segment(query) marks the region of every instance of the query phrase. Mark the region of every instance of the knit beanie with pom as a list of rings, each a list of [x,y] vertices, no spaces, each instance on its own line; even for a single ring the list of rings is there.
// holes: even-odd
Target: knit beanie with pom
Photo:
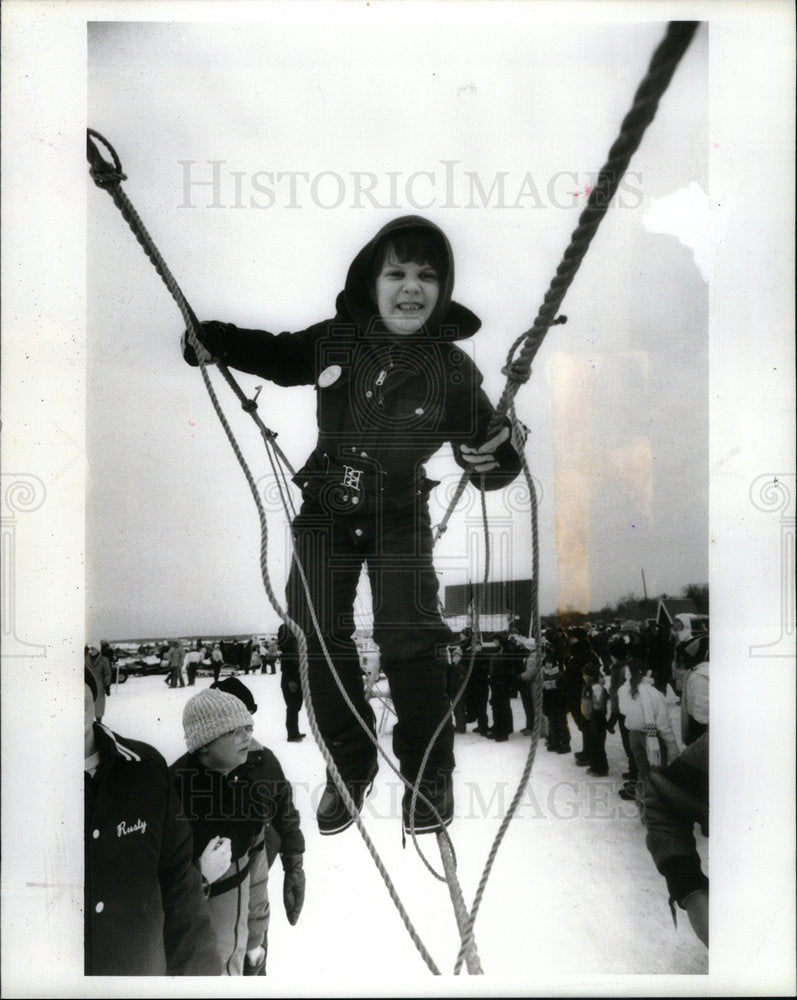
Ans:
[[[183,727],[188,751],[193,752],[199,748],[207,745],[218,737],[239,727],[252,725],[252,717],[243,704],[237,697],[219,690],[207,688],[194,696],[186,703],[183,712]]]

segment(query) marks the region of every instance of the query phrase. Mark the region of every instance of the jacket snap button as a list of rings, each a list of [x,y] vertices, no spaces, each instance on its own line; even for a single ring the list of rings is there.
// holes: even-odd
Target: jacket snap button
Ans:
[[[416,410],[414,411],[416,415],[422,415],[424,412],[423,408],[419,408],[414,409]]]
[[[363,535],[363,531],[361,528],[357,528],[354,533],[357,537],[361,537]]]
[[[368,397],[369,399],[373,397],[373,393],[371,390],[367,390],[365,394],[367,399]]]
[[[99,838],[100,834],[99,830],[94,828],[92,836],[95,839]]]
[[[101,901],[96,904],[95,908],[95,912],[100,913],[103,911],[104,907],[104,903]]]
[[[359,498],[355,496],[356,497],[352,497],[352,501],[351,499],[352,504],[356,504],[359,502]]]
[[[366,451],[362,451],[361,453],[360,451],[360,457],[367,458],[368,456]]]

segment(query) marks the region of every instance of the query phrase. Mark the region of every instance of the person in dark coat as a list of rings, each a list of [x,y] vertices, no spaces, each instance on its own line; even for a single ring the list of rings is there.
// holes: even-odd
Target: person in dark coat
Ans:
[[[491,650],[487,648],[481,640],[469,636],[462,660],[469,663],[472,657],[473,663],[465,694],[467,714],[467,722],[476,722],[476,726],[473,731],[485,736],[489,733],[490,727],[488,715],[489,691],[489,675]]]
[[[489,736],[497,742],[505,742],[514,730],[511,703],[511,697],[516,675],[514,650],[505,634],[499,634],[495,636],[496,647],[491,657],[489,670],[490,702],[492,710],[493,724]]]
[[[305,882],[303,863],[305,843],[300,824],[300,815],[294,804],[292,788],[275,754],[252,736],[249,743],[246,778],[253,812],[263,821],[262,840],[257,840],[250,854],[253,881],[266,880],[277,856],[280,857],[283,870],[283,904],[289,921],[293,926],[297,921],[304,902]],[[244,960],[244,975],[265,975],[270,917],[270,904],[267,894],[265,904],[266,916],[260,945],[262,952],[254,961],[247,955]],[[235,696],[240,700],[252,716],[257,712],[258,706],[250,689],[236,677],[231,677],[210,686]]]
[[[586,725],[581,709],[581,698],[583,687],[583,669],[588,664],[600,664],[599,656],[592,650],[585,628],[575,627],[570,634],[566,660],[564,665],[562,685],[562,693],[568,710],[582,735],[582,748],[574,754],[576,763],[582,766],[589,766],[588,736],[585,738]]]
[[[608,775],[608,763],[605,751],[607,724],[606,712],[608,703],[608,697],[601,678],[601,668],[598,662],[586,661],[583,671],[584,684],[582,694],[581,714],[584,721],[584,749],[588,759],[587,773],[600,777]]]
[[[224,691],[208,687],[190,698],[182,712],[187,751],[169,768],[185,814],[193,831],[193,854],[209,883],[209,905],[224,975],[258,974],[264,969],[266,955],[265,938],[269,916],[264,831],[266,785],[258,785],[258,768],[265,755],[251,749],[252,717],[240,698]],[[304,899],[304,875],[300,853],[286,871],[286,884],[291,887],[290,899],[286,892],[286,913],[291,924],[298,918]],[[224,864],[215,867],[215,855],[224,851]],[[214,864],[214,877],[207,869]]]
[[[398,719],[393,731],[393,746],[404,780],[419,787],[430,807],[420,806],[415,815],[414,832],[433,832],[453,819],[453,738],[444,649],[454,638],[442,620],[432,553],[432,532],[427,499],[434,484],[426,477],[424,463],[449,441],[462,468],[482,475],[485,489],[499,489],[519,473],[521,445],[508,421],[487,440],[494,410],[481,386],[482,375],[457,342],[475,334],[481,323],[471,311],[452,301],[454,266],[452,249],[441,229],[413,215],[389,222],[353,259],[333,317],[298,333],[273,334],[213,321],[202,324],[197,334],[208,357],[283,386],[315,385],[319,434],[315,449],[293,480],[302,491],[303,505],[293,523],[294,561],[287,587],[288,614],[307,634],[310,687],[319,730],[359,809],[377,769],[373,713],[366,700],[354,633],[354,598],[362,566],[366,563],[373,596],[374,634]],[[316,813],[321,834],[339,833],[354,822],[330,777]],[[347,696],[368,730],[355,719],[328,666],[322,638]],[[446,718],[421,776],[418,769],[435,732]],[[196,365],[194,349],[184,334],[184,358]],[[321,635],[315,633],[309,605],[317,612]],[[406,828],[411,792],[406,789],[403,813]]]
[[[556,658],[552,643],[546,639],[542,640],[542,699],[543,711],[548,720],[548,736],[545,747],[550,751],[562,754],[570,753],[570,734],[567,721],[567,707],[561,694],[562,667]]]
[[[286,724],[287,738],[289,742],[301,742],[307,735],[299,731],[299,713],[303,704],[303,694],[301,684],[298,648],[297,640],[284,624],[279,627],[278,644],[280,649],[281,681],[281,690],[286,708]]]
[[[109,659],[100,652],[100,646],[96,643],[90,643],[87,648],[86,653],[85,665],[93,674],[96,684],[98,693],[95,702],[96,721],[101,722],[105,713],[106,697],[111,694],[112,672]]]
[[[86,975],[141,976],[184,975],[218,975],[222,970],[200,870],[194,865],[191,827],[179,815],[179,804],[164,759],[152,746],[119,735],[95,721],[95,701],[99,692],[92,672],[85,671],[85,864],[84,887],[84,962]]]

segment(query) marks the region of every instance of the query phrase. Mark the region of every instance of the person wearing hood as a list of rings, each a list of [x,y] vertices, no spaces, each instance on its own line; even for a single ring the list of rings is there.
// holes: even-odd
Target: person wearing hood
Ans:
[[[377,771],[374,715],[367,702],[355,643],[353,605],[361,567],[366,564],[373,596],[374,634],[398,719],[393,732],[393,746],[405,782],[420,785],[413,825],[416,833],[437,831],[453,819],[453,727],[450,717],[445,649],[454,639],[440,616],[428,496],[435,483],[426,478],[425,463],[448,442],[460,467],[483,476],[485,490],[505,487],[519,473],[522,444],[508,422],[487,440],[494,409],[481,387],[482,374],[459,343],[477,332],[481,321],[468,309],[453,300],[454,258],[448,239],[438,227],[419,216],[407,216],[389,222],[354,256],[334,316],[299,332],[274,334],[214,321],[201,323],[197,332],[205,358],[286,386],[315,385],[318,440],[295,480],[304,502],[292,525],[294,559],[287,587],[288,614],[307,634],[310,691],[319,729],[358,809]],[[336,834],[354,822],[330,775],[316,814],[321,834]],[[187,330],[183,337],[183,355],[188,364],[199,364]],[[419,764],[442,719],[443,723],[422,775]],[[403,825],[408,829],[411,789],[404,790]],[[334,665],[345,697],[329,666]]]

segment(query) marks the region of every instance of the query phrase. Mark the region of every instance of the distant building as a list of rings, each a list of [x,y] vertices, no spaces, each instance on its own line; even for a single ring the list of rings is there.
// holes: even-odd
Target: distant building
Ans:
[[[450,628],[456,631],[471,625],[472,603],[479,600],[479,624],[482,631],[505,631],[516,619],[519,630],[528,636],[532,597],[532,580],[489,581],[485,587],[476,583],[445,586],[444,616]]]

